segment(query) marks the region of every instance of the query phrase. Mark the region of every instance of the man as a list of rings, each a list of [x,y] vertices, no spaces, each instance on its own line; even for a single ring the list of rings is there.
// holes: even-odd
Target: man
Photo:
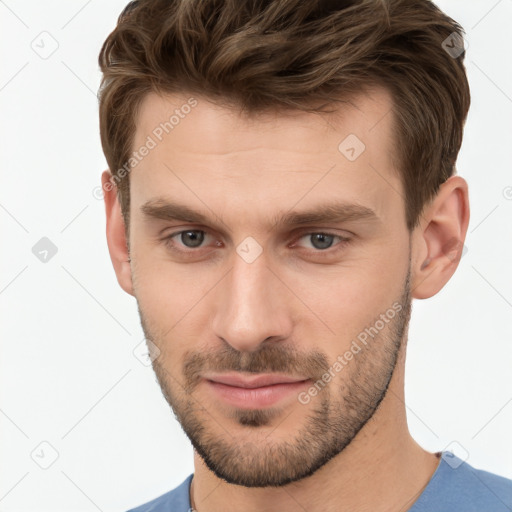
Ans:
[[[150,0],[129,3],[101,49],[100,125],[102,144],[110,169],[103,174],[109,251],[120,286],[136,298],[153,366],[163,393],[193,445],[195,471],[179,487],[133,511],[213,512],[248,511],[512,511],[512,481],[470,466],[448,452],[430,453],[417,444],[408,432],[404,399],[404,366],[412,299],[427,299],[441,290],[458,267],[469,221],[468,186],[454,169],[471,97],[463,63],[462,28],[429,1],[407,0],[325,1]]]

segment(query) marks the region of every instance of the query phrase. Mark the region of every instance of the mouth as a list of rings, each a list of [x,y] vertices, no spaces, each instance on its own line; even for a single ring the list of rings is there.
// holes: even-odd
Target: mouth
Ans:
[[[303,388],[309,384],[310,379],[300,376],[295,377],[279,374],[268,374],[252,376],[243,376],[239,374],[232,373],[232,374],[207,375],[203,377],[206,384],[210,392],[220,400],[236,407],[244,409],[256,409],[268,407],[274,405],[288,397],[298,394]]]

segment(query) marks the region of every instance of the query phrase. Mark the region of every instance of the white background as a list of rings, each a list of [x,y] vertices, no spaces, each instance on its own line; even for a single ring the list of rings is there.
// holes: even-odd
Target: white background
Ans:
[[[132,353],[143,338],[135,301],[118,287],[106,247],[103,203],[92,195],[106,164],[100,147],[96,93],[100,78],[97,62],[99,50],[126,1],[0,1],[1,58],[0,81],[2,184],[0,191],[0,214],[2,237],[0,292],[1,307],[0,412],[1,444],[0,511],[122,511],[169,491],[193,471],[192,450],[160,392],[150,367],[143,366]],[[458,163],[459,172],[469,183],[472,210],[465,254],[454,277],[438,295],[426,301],[414,301],[409,343],[406,388],[409,424],[416,441],[431,451],[441,450],[456,441],[455,453],[466,455],[472,465],[512,478],[512,393],[511,374],[512,352],[512,193],[512,39],[511,34],[512,0],[484,1],[444,0],[437,4],[466,29],[468,46],[466,63],[472,94],[472,104]],[[48,237],[59,251],[44,264],[31,251],[41,237]],[[32,49],[44,36],[46,50],[59,43],[57,50],[45,60]],[[47,470],[39,467],[30,455],[41,463],[51,463],[52,449],[40,442],[50,443],[60,456]]]

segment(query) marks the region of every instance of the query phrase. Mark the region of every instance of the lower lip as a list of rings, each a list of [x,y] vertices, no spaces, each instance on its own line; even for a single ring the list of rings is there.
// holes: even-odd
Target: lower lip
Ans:
[[[307,380],[303,381],[287,383],[282,383],[255,388],[244,388],[232,386],[208,380],[206,380],[207,385],[222,399],[230,404],[240,408],[251,409],[268,407],[273,405],[285,398],[293,394],[298,394],[300,391],[308,382]]]

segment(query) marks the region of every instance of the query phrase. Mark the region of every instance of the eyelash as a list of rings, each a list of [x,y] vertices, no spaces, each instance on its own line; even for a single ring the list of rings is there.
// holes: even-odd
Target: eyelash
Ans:
[[[320,234],[333,237],[339,239],[338,244],[322,250],[320,249],[306,249],[307,252],[317,255],[327,254],[331,255],[339,250],[343,249],[352,240],[338,234],[326,231],[315,231],[311,232],[305,232],[300,235],[293,244],[295,247],[296,242],[305,237],[317,234]],[[163,238],[162,241],[167,248],[184,255],[191,254],[198,252],[203,246],[193,249],[189,248],[185,250],[177,248],[173,243],[173,239],[183,233],[190,232],[201,232],[208,235],[208,231],[197,229],[186,229],[171,234]]]

